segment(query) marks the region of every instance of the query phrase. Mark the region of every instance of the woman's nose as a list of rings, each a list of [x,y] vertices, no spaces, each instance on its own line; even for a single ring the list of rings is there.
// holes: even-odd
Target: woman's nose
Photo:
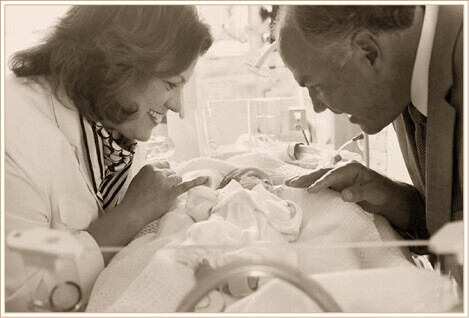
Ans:
[[[181,110],[182,106],[181,97],[181,93],[182,89],[180,88],[175,88],[172,93],[172,94],[166,102],[165,105],[166,108],[174,112],[179,113]]]

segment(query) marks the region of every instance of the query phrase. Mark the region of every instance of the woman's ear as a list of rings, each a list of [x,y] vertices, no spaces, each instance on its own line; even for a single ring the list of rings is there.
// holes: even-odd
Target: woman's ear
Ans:
[[[366,62],[371,66],[375,66],[378,60],[382,58],[381,49],[378,40],[374,34],[369,31],[365,30],[359,30],[353,35],[352,40],[352,49],[357,53],[359,57],[363,57]]]

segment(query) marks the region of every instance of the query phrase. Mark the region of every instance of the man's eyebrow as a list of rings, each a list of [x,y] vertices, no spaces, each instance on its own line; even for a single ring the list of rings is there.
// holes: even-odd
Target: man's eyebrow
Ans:
[[[181,85],[187,82],[187,81],[182,75],[178,75],[167,79],[166,81],[172,82],[175,85]],[[173,78],[176,77],[177,81],[178,82],[173,82],[172,78]]]
[[[187,82],[187,81],[182,75],[178,75],[178,76],[181,80],[182,81],[178,84],[183,84]]]

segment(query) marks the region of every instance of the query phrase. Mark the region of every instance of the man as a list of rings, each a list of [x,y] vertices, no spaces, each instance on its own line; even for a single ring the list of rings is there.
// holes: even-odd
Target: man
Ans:
[[[393,122],[413,185],[392,180],[357,163],[351,163],[332,169],[324,169],[286,181],[288,185],[295,187],[307,187],[309,192],[315,193],[327,188],[339,191],[345,201],[356,202],[367,211],[383,215],[406,238],[425,239],[435,232],[446,222],[463,218],[463,197],[463,6],[287,6],[282,9],[278,23],[278,38],[281,57],[300,85],[308,89],[316,112],[321,112],[328,108],[336,114],[345,113],[350,114],[350,122],[358,124],[365,133],[374,134]]]

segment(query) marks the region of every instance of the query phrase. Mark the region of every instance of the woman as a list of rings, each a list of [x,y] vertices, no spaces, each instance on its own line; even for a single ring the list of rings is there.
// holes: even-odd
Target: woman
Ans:
[[[180,112],[180,92],[192,74],[199,56],[203,55],[213,43],[208,26],[200,21],[195,8],[191,6],[74,6],[66,13],[43,43],[14,55],[9,65],[14,74],[6,80],[6,126],[5,187],[6,235],[13,230],[41,227],[68,230],[85,246],[86,254],[75,263],[86,299],[97,276],[113,255],[100,253],[100,246],[125,246],[148,223],[164,214],[178,196],[194,186],[205,183],[206,178],[201,177],[185,182],[165,164],[145,165],[140,170],[139,159],[143,159],[141,142],[147,141],[168,110]],[[27,310],[28,293],[32,292],[34,298],[44,299],[51,288],[44,268],[28,267],[23,275],[21,257],[8,251],[6,255],[6,311]]]

